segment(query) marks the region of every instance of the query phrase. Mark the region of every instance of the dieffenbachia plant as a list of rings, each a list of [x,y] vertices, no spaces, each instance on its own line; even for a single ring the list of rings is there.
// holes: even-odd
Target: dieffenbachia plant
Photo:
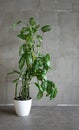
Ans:
[[[34,82],[33,82],[38,89],[37,99],[38,99],[42,98],[44,93],[52,99],[56,97],[57,93],[57,88],[54,82],[49,80],[48,80],[46,75],[49,69],[51,69],[50,64],[50,55],[48,54],[42,54],[41,50],[40,50],[42,42],[43,42],[43,36],[39,34],[39,31],[42,31],[43,33],[47,32],[51,30],[51,26],[50,25],[46,25],[42,27],[38,24],[36,22],[34,18],[32,16],[29,20],[28,25],[23,25],[23,26],[19,32],[19,34],[17,35],[22,41],[23,39],[23,43],[19,48],[19,60],[18,62],[19,68],[18,70],[20,71],[14,70],[11,72],[17,74],[17,79],[16,79],[12,81],[16,84],[15,89],[15,99],[26,100],[28,100],[30,97],[30,93],[29,91],[30,87],[29,89],[31,82],[32,84],[32,80],[35,76],[36,81]],[[18,84],[21,79],[21,85],[22,83],[20,90],[18,95]],[[17,24],[23,23],[20,21],[17,22],[17,23],[13,25],[14,27],[15,28]],[[32,88],[32,85],[31,86]]]

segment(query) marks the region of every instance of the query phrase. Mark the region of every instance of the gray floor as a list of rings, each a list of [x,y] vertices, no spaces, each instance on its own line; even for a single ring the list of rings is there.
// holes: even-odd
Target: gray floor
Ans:
[[[16,116],[14,109],[14,107],[0,107],[0,130],[79,130],[79,107],[32,107],[31,114],[27,117],[20,117]]]

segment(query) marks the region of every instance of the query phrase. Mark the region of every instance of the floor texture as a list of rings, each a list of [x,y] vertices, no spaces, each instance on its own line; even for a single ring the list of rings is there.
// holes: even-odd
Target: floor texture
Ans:
[[[14,110],[14,107],[0,107],[0,130],[79,130],[79,107],[71,107],[67,106],[69,107],[32,107],[32,109],[30,115],[27,117],[20,117],[16,116],[16,114]]]

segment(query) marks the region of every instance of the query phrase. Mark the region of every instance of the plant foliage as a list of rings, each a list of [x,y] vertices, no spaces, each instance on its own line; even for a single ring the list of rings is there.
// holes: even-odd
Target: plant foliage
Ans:
[[[46,93],[46,96],[49,96],[51,100],[52,99],[55,98],[57,94],[57,88],[54,82],[49,80],[47,80],[47,76],[46,75],[49,69],[51,68],[50,63],[50,55],[48,54],[42,54],[40,50],[42,42],[43,42],[43,36],[39,34],[39,30],[43,32],[43,33],[47,32],[51,30],[51,26],[50,25],[46,25],[42,27],[38,24],[36,22],[34,18],[32,16],[29,20],[29,21],[27,26],[23,26],[19,32],[17,36],[21,39],[23,40],[23,44],[19,47],[19,59],[18,63],[19,71],[15,70],[14,70],[9,74],[17,74],[17,79],[16,79],[12,81],[16,84],[15,89],[15,99],[25,100],[30,98],[29,89],[31,82],[31,81],[35,76],[36,80],[35,85],[38,89],[37,99],[39,99],[43,97],[44,93]],[[18,84],[20,80],[21,79],[22,86],[19,92],[19,96],[18,93]],[[23,22],[19,21],[17,23],[12,26],[15,28],[17,24],[21,24]]]

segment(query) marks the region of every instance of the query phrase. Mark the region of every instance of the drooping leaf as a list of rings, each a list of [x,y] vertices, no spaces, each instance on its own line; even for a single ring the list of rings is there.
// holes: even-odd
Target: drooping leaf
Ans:
[[[41,99],[43,96],[43,94],[40,90],[37,95],[37,99]]]
[[[46,25],[41,28],[42,32],[47,32],[51,30],[51,25]]]
[[[35,82],[35,84],[38,88],[39,90],[39,84]]]
[[[52,91],[52,81],[47,80],[47,85],[46,92],[47,90],[47,95],[50,95]]]
[[[15,82],[14,83],[18,81],[20,79],[18,78],[14,80],[11,82]]]
[[[43,89],[41,85],[37,83],[34,84],[38,87],[39,91],[43,92]]]
[[[46,90],[47,86],[47,81],[44,80],[41,85],[44,92]]]
[[[57,88],[54,82],[52,81],[47,80],[47,85],[46,92],[47,92],[46,96],[50,96],[50,100],[51,100],[56,97],[57,93]]]
[[[20,46],[19,49],[19,56],[20,56],[24,53],[26,52],[26,44],[24,44]]]
[[[22,69],[24,65],[25,61],[25,59],[24,55],[22,55],[19,61],[19,68]]]
[[[13,70],[14,73],[21,74],[19,71],[15,70]]]
[[[54,88],[51,93],[50,97],[50,101],[51,100],[56,97],[57,93],[57,88]]]
[[[8,75],[13,74],[15,73],[20,74],[20,72],[16,70],[12,70],[14,71],[8,73]]]
[[[9,72],[8,75],[16,73],[12,71],[13,72]]]

